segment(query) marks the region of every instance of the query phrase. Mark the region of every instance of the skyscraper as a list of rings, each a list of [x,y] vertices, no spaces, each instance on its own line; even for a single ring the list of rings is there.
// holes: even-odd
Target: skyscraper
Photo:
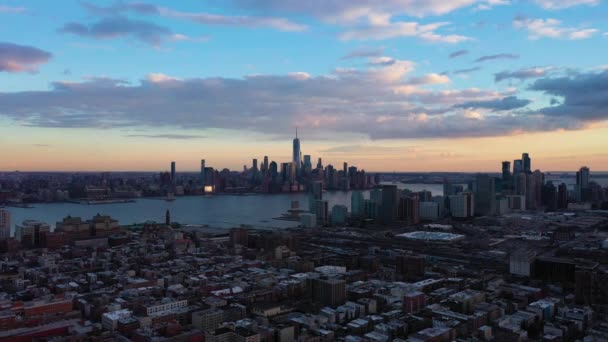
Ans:
[[[503,161],[502,164],[502,176],[503,188],[511,188],[511,163],[508,161]]]
[[[523,162],[520,158],[519,160],[514,160],[513,165],[513,176],[516,177],[517,177],[518,174],[524,172],[524,169]]]
[[[343,181],[342,186],[345,191],[349,190],[350,183],[349,181],[348,168],[348,164],[349,163],[345,162],[343,164]]]
[[[304,168],[308,171],[310,171],[312,168],[311,156],[309,155],[304,155]]]
[[[351,212],[352,216],[358,218],[363,217],[365,208],[365,202],[363,194],[361,191],[353,191],[351,195]]]
[[[495,179],[487,174],[478,174],[475,179],[475,213],[482,215],[491,215],[495,214],[496,210],[495,206],[496,200]]]
[[[531,158],[530,158],[528,153],[523,153],[522,156],[523,168],[525,173],[531,173]]]
[[[257,158],[254,158],[252,161],[252,171],[255,173],[257,173],[258,169],[258,162]]]
[[[580,202],[589,200],[587,195],[589,187],[590,177],[590,169],[585,166],[580,168],[576,175],[576,200]]]
[[[566,209],[568,206],[568,188],[566,184],[565,183],[561,183],[558,187],[557,204],[557,208],[560,209]]]
[[[387,225],[391,224],[396,221],[397,213],[398,195],[398,191],[397,186],[393,185],[383,185],[382,188],[382,200],[381,200],[379,213],[380,223]]]
[[[171,182],[174,183],[175,183],[176,166],[176,162],[174,161],[172,161],[171,164]]]
[[[317,169],[323,170],[322,158],[318,158],[317,167]]]
[[[11,223],[11,219],[10,212],[3,208],[0,208],[0,241],[8,239],[10,236]]]
[[[297,127],[296,130],[296,136],[293,140],[293,156],[292,161],[294,164],[297,172],[299,173],[300,169],[301,161],[301,154],[300,141],[298,138],[297,131]]]
[[[263,161],[262,167],[262,171],[265,173],[267,173],[269,169],[269,161],[268,156],[264,156]]]
[[[202,187],[204,187],[206,185],[205,168],[206,170],[205,163],[205,159],[202,159],[201,161],[200,174],[200,182]]]

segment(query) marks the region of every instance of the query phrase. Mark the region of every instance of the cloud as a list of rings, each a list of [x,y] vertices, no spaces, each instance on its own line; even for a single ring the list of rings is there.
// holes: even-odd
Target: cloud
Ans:
[[[158,46],[164,41],[170,40],[174,39],[174,34],[169,28],[144,21],[131,19],[120,16],[103,18],[89,25],[74,22],[66,23],[63,27],[59,29],[59,32],[97,39],[112,39],[128,37],[144,42],[151,45]]]
[[[36,71],[39,65],[48,62],[52,56],[51,53],[30,46],[20,45],[4,42],[0,42],[0,72],[31,72]]]
[[[383,56],[384,48],[380,47],[381,48],[366,47],[362,47],[354,50],[345,55],[340,59],[345,60],[361,58],[378,57]]]
[[[482,69],[481,67],[471,67],[473,68],[462,69],[458,69],[453,71],[452,73],[457,75],[462,74],[468,74],[473,72],[478,71]]]
[[[528,33],[529,39],[535,40],[542,38],[548,38],[574,40],[588,39],[600,31],[593,28],[579,28],[563,26],[561,21],[554,19],[533,19],[519,16],[514,19],[513,26],[518,29],[525,29]]]
[[[368,64],[374,66],[386,66],[394,64],[396,61],[394,58],[385,56],[378,56],[380,57],[375,57],[369,58],[369,60]]]
[[[296,23],[284,18],[268,17],[242,16],[229,16],[205,13],[192,13],[176,11],[166,8],[158,8],[159,15],[176,19],[185,19],[197,23],[207,25],[235,26],[252,27],[267,27],[288,32],[299,32],[307,30],[309,26]]]
[[[309,0],[305,1],[297,0],[233,0],[233,4],[249,9],[257,10],[261,12],[289,12],[304,15],[314,16],[330,22],[346,22],[360,17],[371,11],[418,17],[443,15],[464,8],[482,4],[490,6],[504,4],[506,1],[496,0],[395,0],[372,1],[366,0]]]
[[[320,152],[330,154],[358,154],[381,153],[389,153],[393,152],[400,153],[405,153],[415,151],[414,147],[383,146],[373,145],[345,145],[343,146],[336,146],[321,150]]]
[[[542,108],[537,112],[550,116],[565,116],[583,120],[595,121],[608,119],[608,70],[598,72],[574,73],[570,76],[545,78],[537,80],[530,86],[530,90],[539,91],[544,93],[549,96],[556,97],[562,100],[552,101],[553,106]]]
[[[456,105],[455,108],[476,108],[489,109],[493,111],[506,111],[521,108],[526,106],[532,102],[532,101],[525,99],[520,99],[515,96],[503,97],[505,98],[483,101],[476,101],[468,102]]]
[[[408,83],[412,85],[425,85],[442,84],[446,84],[451,82],[450,78],[448,76],[434,73],[433,73],[422,76],[422,77],[411,78]]]
[[[581,5],[587,5],[594,6],[600,3],[600,0],[534,0],[537,4],[546,9],[555,10],[568,8]]]
[[[0,116],[24,126],[73,128],[82,127],[101,129],[123,128],[180,130],[185,135],[207,129],[230,129],[261,133],[270,137],[291,131],[294,126],[312,130],[323,136],[355,136],[373,139],[398,139],[496,136],[521,132],[583,127],[584,121],[532,112],[512,112],[508,108],[516,109],[524,105],[514,89],[498,91],[473,88],[436,90],[426,89],[425,85],[443,83],[450,79],[442,75],[430,74],[420,77],[408,77],[415,69],[415,62],[395,59],[394,64],[373,66],[367,69],[337,69],[325,75],[315,76],[300,72],[283,75],[254,75],[237,78],[210,77],[181,79],[163,74],[152,74],[135,83],[104,77],[92,77],[76,82],[56,82],[47,90],[0,93]],[[483,120],[471,119],[471,111],[479,112]]]
[[[155,15],[180,20],[185,20],[205,25],[233,26],[250,27],[266,27],[289,32],[298,32],[307,30],[308,26],[296,23],[284,18],[261,16],[248,16],[244,15],[238,16],[231,16],[200,12],[190,12],[178,11],[167,7],[163,7],[145,3],[127,3],[119,2],[111,6],[104,7],[84,2],[83,5],[90,13],[103,16],[118,16],[128,12],[133,12],[142,15]]]
[[[552,67],[533,67],[531,68],[526,68],[513,71],[502,71],[494,74],[495,78],[495,82],[500,82],[504,80],[510,79],[514,79],[523,80],[543,77],[548,75],[552,71],[556,69]]]
[[[416,22],[391,22],[387,20],[381,20],[377,21],[370,21],[367,25],[352,27],[343,32],[339,36],[341,40],[383,40],[404,37],[416,37],[422,40],[433,42],[454,44],[473,39],[466,36],[452,34],[446,35],[439,34],[435,31],[442,27],[451,24],[448,22],[440,22],[428,24],[420,24]]]
[[[454,58],[468,54],[470,52],[467,50],[457,50],[449,55],[449,58]]]
[[[0,5],[0,14],[3,13],[17,14],[20,13],[25,12],[26,9],[23,7],[15,7],[3,5]]]
[[[144,138],[159,139],[182,140],[203,139],[207,137],[200,135],[177,134],[128,134],[130,135],[126,135],[126,137],[135,138]]]
[[[504,53],[501,54],[491,55],[482,56],[474,61],[478,63],[488,61],[503,59],[519,59],[520,56],[516,54]]]

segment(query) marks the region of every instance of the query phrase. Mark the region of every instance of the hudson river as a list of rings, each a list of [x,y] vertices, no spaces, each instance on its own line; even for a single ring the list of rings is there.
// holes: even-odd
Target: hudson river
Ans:
[[[146,221],[164,222],[166,210],[170,211],[172,221],[184,224],[205,224],[215,228],[229,228],[245,224],[261,228],[273,228],[277,229],[298,226],[297,222],[278,220],[273,219],[288,211],[291,205],[291,201],[299,201],[301,209],[307,210],[308,206],[308,195],[304,193],[286,194],[224,195],[177,197],[175,201],[170,202],[161,199],[141,198],[132,203],[85,205],[70,203],[62,203],[34,204],[34,208],[7,208],[11,213],[11,223],[13,227],[27,219],[34,219],[49,223],[52,227],[65,216],[69,215],[89,219],[98,213],[112,216],[122,224],[142,223]],[[328,199],[330,208],[336,204],[343,204],[350,208],[351,192],[332,191],[323,193],[324,199]],[[442,195],[443,189],[441,184],[405,184],[397,183],[399,188],[406,188],[413,191],[428,190],[435,195]],[[365,198],[369,198],[369,191],[364,191]]]

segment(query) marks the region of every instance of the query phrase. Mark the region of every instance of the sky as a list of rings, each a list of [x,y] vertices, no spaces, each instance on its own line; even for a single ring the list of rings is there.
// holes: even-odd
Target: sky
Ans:
[[[608,171],[608,1],[602,0],[270,0],[92,1],[0,0],[0,170],[43,171],[158,171],[168,169],[170,161],[177,161],[178,170],[196,170],[202,158],[215,168],[239,169],[266,155],[277,162],[290,161],[292,139],[297,126],[303,153],[338,166],[346,161],[368,171],[499,171],[501,161],[518,159],[524,151],[530,153],[534,167],[547,171],[576,170],[584,164],[597,171]]]

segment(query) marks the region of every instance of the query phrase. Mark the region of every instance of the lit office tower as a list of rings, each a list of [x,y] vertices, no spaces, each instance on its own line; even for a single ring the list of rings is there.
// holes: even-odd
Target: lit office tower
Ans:
[[[203,159],[201,160],[200,175],[200,180],[201,186],[203,186],[204,187],[206,183],[204,182],[206,181],[205,174],[205,167],[206,169],[205,163],[205,159]]]
[[[10,237],[11,219],[10,212],[9,212],[3,208],[0,208],[0,241],[9,239]]]
[[[525,173],[531,173],[531,160],[528,153],[523,153],[522,156],[523,168]]]
[[[398,191],[397,186],[393,185],[383,185],[382,188],[382,198],[379,211],[379,215],[380,223],[387,225],[392,224],[396,219],[397,213],[398,195]]]
[[[511,188],[511,163],[508,161],[503,161],[502,164],[502,176],[503,188]]]
[[[175,182],[176,166],[176,162],[174,161],[172,161],[171,164],[171,180],[174,184]]]
[[[296,136],[293,140],[293,156],[292,161],[296,167],[296,171],[299,172],[301,163],[301,157],[300,140],[298,139],[297,132],[297,128],[296,130]]]
[[[491,215],[495,214],[496,195],[495,186],[495,179],[487,174],[478,174],[475,179],[475,213],[481,215]]]
[[[521,160],[514,160],[513,165],[513,176],[515,177],[520,173],[524,172],[523,161],[523,160],[519,159]]]

